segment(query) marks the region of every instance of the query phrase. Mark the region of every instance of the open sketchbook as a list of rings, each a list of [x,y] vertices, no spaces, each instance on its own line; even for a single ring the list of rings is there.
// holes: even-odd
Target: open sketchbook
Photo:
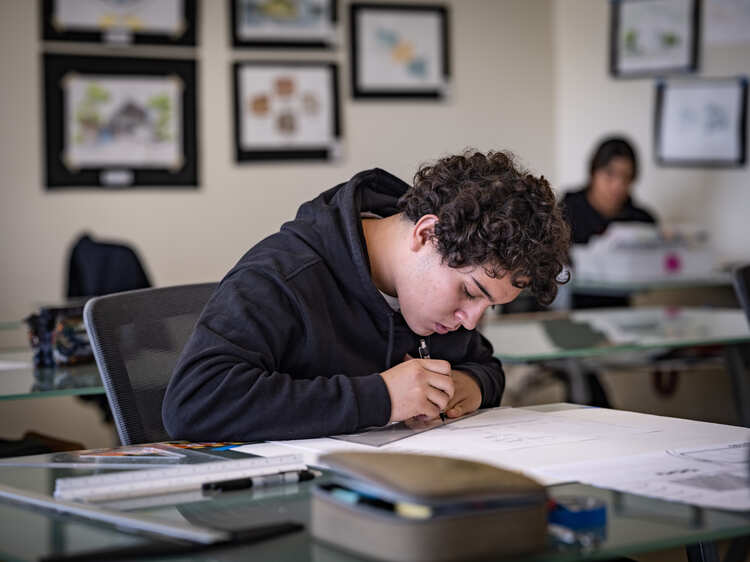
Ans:
[[[198,442],[172,441],[166,442],[74,451],[57,452],[4,459],[0,459],[0,466],[17,466],[69,468],[136,469],[153,467],[210,462],[225,459],[247,458],[248,453],[236,452],[236,448],[247,444],[247,442]]]

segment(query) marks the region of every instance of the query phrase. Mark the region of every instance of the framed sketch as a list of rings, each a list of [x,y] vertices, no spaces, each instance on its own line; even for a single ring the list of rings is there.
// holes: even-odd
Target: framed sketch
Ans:
[[[748,85],[746,78],[733,79],[709,79],[683,80],[658,83],[656,87],[655,141],[656,159],[659,164],[712,167],[732,167],[745,165],[746,159],[747,93]]]
[[[196,0],[42,0],[42,34],[44,40],[63,41],[105,42],[120,44],[138,43],[139,44],[196,45]]]
[[[196,63],[191,60],[178,60],[45,54],[43,58],[44,72],[44,110],[46,158],[46,184],[49,189],[72,187],[126,187],[130,186],[197,187],[196,98]]]
[[[697,70],[698,61],[700,0],[611,0],[610,24],[610,71],[612,75],[623,78],[649,76],[674,72],[693,72]]]
[[[351,67],[352,94],[354,98],[425,98],[440,99],[447,95],[450,75],[449,58],[449,36],[448,11],[445,6],[420,4],[376,4],[354,3],[350,5]]]
[[[326,160],[339,158],[341,130],[339,107],[337,66],[333,63],[315,62],[267,62],[253,61],[234,63],[235,121],[235,144],[237,161],[312,159]]]
[[[332,47],[337,41],[337,0],[229,0],[229,7],[232,43],[233,47],[265,47],[278,48],[289,47],[302,48],[311,47],[315,48]]]

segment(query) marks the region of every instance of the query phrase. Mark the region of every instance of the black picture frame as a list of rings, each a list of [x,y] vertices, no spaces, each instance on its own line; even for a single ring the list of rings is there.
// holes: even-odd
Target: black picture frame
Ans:
[[[449,10],[445,5],[428,4],[351,3],[349,8],[350,38],[350,72],[352,97],[356,99],[391,99],[440,100],[448,96],[451,71]],[[420,83],[419,79],[408,76],[409,70],[393,68],[391,76],[385,77],[383,69],[386,60],[394,60],[392,56],[384,54],[384,50],[391,48],[395,51],[405,46],[393,29],[376,32],[384,49],[369,48],[373,29],[364,24],[367,18],[387,17],[392,14],[404,27],[400,32],[407,33],[409,24],[413,27],[419,16],[424,16],[422,26],[429,22],[429,18],[437,17],[436,39],[432,41],[426,36],[416,50],[435,61],[437,66],[431,77]],[[402,62],[405,69],[424,68],[420,63],[425,61],[418,54],[411,58],[402,50]],[[393,73],[403,75],[394,77]]]
[[[661,80],[656,83],[655,90],[656,99],[654,117],[654,151],[657,165],[675,167],[728,168],[743,167],[747,161],[747,115],[748,81],[746,77],[733,78],[704,78],[681,79],[669,81]]]
[[[198,166],[196,100],[197,63],[193,60],[144,58],[79,56],[47,53],[42,55],[42,65],[44,70],[45,184],[47,189],[98,187],[120,188],[125,187],[193,188],[198,186]],[[128,78],[135,80],[157,78],[174,85],[181,108],[175,129],[181,139],[170,144],[177,153],[174,166],[160,166],[154,163],[112,162],[97,164],[70,164],[71,147],[66,142],[66,134],[73,125],[66,122],[66,97],[70,79],[88,80],[99,75],[102,80]]]
[[[334,160],[339,158],[341,151],[342,123],[341,125],[338,67],[336,63],[324,61],[238,61],[233,64],[234,117],[234,137],[236,162],[252,162],[282,160]],[[318,125],[324,124],[330,131],[315,141],[302,143],[292,138],[285,145],[278,137],[270,139],[268,143],[257,141],[250,142],[243,140],[248,132],[243,108],[250,107],[254,112],[254,100],[248,98],[243,86],[243,78],[254,70],[265,76],[259,83],[265,96],[272,97],[274,86],[268,84],[269,73],[278,72],[292,76],[297,71],[311,70],[318,73],[318,83],[326,89],[327,101],[319,106],[325,112],[327,107],[327,119],[324,113],[323,118],[317,121]],[[262,101],[265,109],[299,107],[299,94],[295,91],[283,104],[279,104],[268,98]],[[248,114],[248,120],[254,117]],[[321,75],[326,77],[321,82]],[[278,78],[273,79],[278,85]],[[281,119],[280,113],[276,118]],[[247,70],[248,74],[242,75]]]
[[[695,73],[698,69],[699,61],[701,0],[610,0],[610,36],[609,71],[614,78],[640,78],[676,74]]]
[[[241,32],[238,14],[242,0],[228,0],[229,23],[232,47],[241,49],[248,48],[278,48],[329,49],[336,46],[336,40],[335,36],[338,23],[338,0],[318,0],[325,6],[323,10],[328,15],[320,20],[326,22],[328,29],[323,29],[308,31],[306,35],[297,35],[292,32],[296,29],[292,23],[287,26],[280,24],[275,35],[272,28],[264,33],[259,33],[254,37],[247,37]],[[273,27],[272,23],[266,27]]]
[[[61,29],[54,22],[56,2],[61,0],[42,0],[41,11],[41,24],[42,40],[47,41],[68,41],[125,44],[164,45],[197,46],[197,30],[196,0],[180,0],[183,5],[183,29],[173,34],[162,32],[131,31],[123,27],[115,27],[111,29],[92,27],[88,29],[84,26],[80,28]],[[149,0],[153,2],[158,2],[161,0]]]

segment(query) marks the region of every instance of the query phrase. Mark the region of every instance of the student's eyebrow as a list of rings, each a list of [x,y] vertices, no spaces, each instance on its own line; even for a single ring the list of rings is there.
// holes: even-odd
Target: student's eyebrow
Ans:
[[[476,285],[482,292],[487,297],[491,304],[497,304],[492,296],[487,290],[475,277],[471,276],[471,278]]]

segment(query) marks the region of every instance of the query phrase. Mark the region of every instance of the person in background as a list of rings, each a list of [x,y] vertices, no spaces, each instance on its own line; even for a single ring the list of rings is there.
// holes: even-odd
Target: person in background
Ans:
[[[602,234],[612,222],[638,222],[656,224],[656,218],[651,213],[635,204],[630,194],[631,188],[638,175],[638,160],[633,146],[623,137],[611,137],[602,141],[594,152],[590,162],[588,183],[583,189],[566,193],[562,200],[563,211],[570,226],[573,244],[587,244],[592,236]]]
[[[520,169],[508,153],[467,151],[419,168],[411,186],[380,168],[363,171],[299,207],[296,218],[249,250],[223,279],[206,306],[178,362],[164,398],[162,412],[165,427],[175,439],[244,441],[296,439],[350,433],[399,421],[436,419],[443,411],[450,419],[500,403],[505,381],[501,364],[493,355],[492,346],[475,328],[488,306],[510,302],[527,286],[545,304],[554,298],[568,251],[569,231],[548,181]]]
[[[631,188],[638,175],[638,161],[635,149],[624,137],[609,137],[600,142],[590,159],[588,184],[581,190],[566,193],[562,200],[563,213],[571,228],[571,243],[576,244],[587,244],[593,236],[603,234],[612,222],[636,222],[656,224],[656,219],[653,214],[635,204],[631,196]],[[614,296],[586,293],[572,289],[570,307],[576,309],[629,306],[628,296]],[[588,387],[589,403],[596,406],[609,407],[610,403],[596,373],[588,371],[584,373],[585,383]],[[575,401],[569,394],[567,400]]]

